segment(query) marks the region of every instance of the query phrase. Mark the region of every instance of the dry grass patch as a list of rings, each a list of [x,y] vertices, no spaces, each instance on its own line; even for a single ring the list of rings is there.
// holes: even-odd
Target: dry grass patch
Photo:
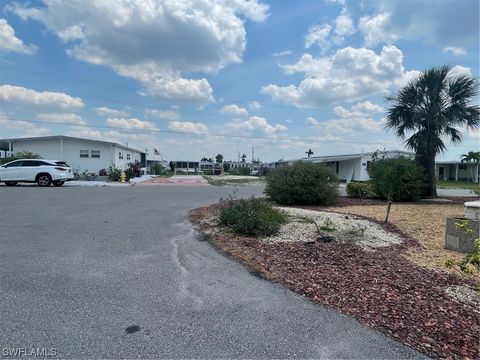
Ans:
[[[418,240],[420,247],[409,249],[406,253],[407,258],[420,265],[444,271],[456,271],[445,268],[445,262],[448,259],[460,260],[464,255],[456,252],[444,249],[444,245],[446,217],[450,217],[463,216],[463,205],[455,204],[396,204],[392,204],[389,221],[395,225],[401,230]],[[329,208],[329,210],[342,213],[347,213],[366,216],[382,221],[384,220],[386,212],[386,205],[371,205],[367,206],[357,206],[335,207]]]

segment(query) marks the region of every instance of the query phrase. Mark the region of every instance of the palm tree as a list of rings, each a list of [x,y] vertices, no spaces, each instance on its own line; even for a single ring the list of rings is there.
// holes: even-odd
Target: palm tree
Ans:
[[[477,164],[477,169],[475,169],[478,173],[478,165],[480,162],[480,152],[469,151],[467,154],[462,154],[461,157],[461,163],[467,163],[467,167],[469,163]],[[472,179],[472,181],[475,181],[474,170],[474,166],[470,167],[470,171]],[[468,182],[468,177],[467,180]]]
[[[16,158],[23,159],[41,159],[41,156],[30,151],[20,151],[22,152],[17,152],[15,155]]]
[[[449,64],[441,67],[434,67],[425,71],[416,79],[410,82],[396,94],[386,99],[394,105],[387,112],[386,127],[394,129],[397,136],[405,140],[407,148],[414,150],[416,154],[415,158],[417,163],[424,169],[425,179],[424,196],[436,196],[435,177],[435,157],[447,149],[443,138],[449,139],[453,143],[460,143],[463,139],[459,127],[468,127],[472,129],[478,129],[480,122],[480,108],[472,103],[473,98],[478,94],[478,83],[476,79],[466,75],[453,76]]]
[[[309,149],[305,152],[307,155],[307,157],[312,157],[310,156],[314,155],[314,153],[311,148]]]

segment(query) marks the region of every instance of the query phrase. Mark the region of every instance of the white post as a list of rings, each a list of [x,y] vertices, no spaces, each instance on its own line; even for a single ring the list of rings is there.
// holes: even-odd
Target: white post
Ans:
[[[455,177],[455,181],[458,181],[458,172],[459,168],[458,163],[454,166],[456,166]]]
[[[8,144],[9,146],[9,156],[12,156],[12,144],[9,140]]]

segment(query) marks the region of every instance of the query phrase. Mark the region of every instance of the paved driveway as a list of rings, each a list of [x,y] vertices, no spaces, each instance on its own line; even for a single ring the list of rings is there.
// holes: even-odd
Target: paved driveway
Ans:
[[[226,187],[176,187],[135,186],[126,188],[92,187],[40,188],[36,187],[0,188],[0,348],[36,347],[55,348],[60,358],[225,358],[229,357],[252,358],[404,358],[419,357],[418,353],[378,333],[335,311],[310,302],[278,285],[263,280],[249,273],[247,269],[217,252],[206,242],[199,240],[186,218],[187,210],[227,195],[233,189]],[[127,335],[125,328],[139,325],[139,331]],[[247,195],[258,190],[240,187],[240,194]]]

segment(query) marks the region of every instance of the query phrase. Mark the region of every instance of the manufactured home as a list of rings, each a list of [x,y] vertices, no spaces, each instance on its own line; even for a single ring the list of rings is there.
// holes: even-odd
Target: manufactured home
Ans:
[[[40,158],[66,161],[71,167],[79,171],[85,171],[98,173],[102,169],[107,169],[111,164],[122,169],[126,169],[129,163],[138,161],[144,166],[146,153],[142,151],[123,145],[112,142],[59,135],[57,136],[31,137],[4,139],[0,139],[0,157],[6,157],[20,152],[27,151],[40,155]]]

